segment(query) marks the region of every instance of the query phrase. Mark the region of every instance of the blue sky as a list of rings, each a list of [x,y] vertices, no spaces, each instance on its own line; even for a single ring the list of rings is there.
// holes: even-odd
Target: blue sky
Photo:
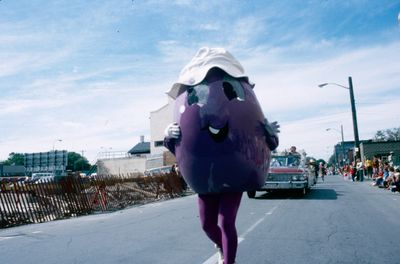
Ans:
[[[295,144],[312,156],[326,158],[332,153],[334,144],[341,140],[338,131],[343,124],[345,141],[354,139],[348,91],[337,86],[317,87],[319,83],[332,82],[348,86],[348,76],[352,76],[356,100],[360,139],[371,139],[377,130],[400,126],[400,27],[399,23],[400,1],[386,0],[366,1],[362,0],[346,1],[283,1],[207,1],[148,1],[126,0],[112,1],[0,0],[0,160],[7,159],[9,152],[32,152],[47,151],[53,148],[82,152],[93,163],[101,150],[126,151],[138,143],[140,135],[150,136],[149,112],[159,108],[167,102],[165,92],[177,78],[181,69],[202,46],[226,48],[241,62],[251,80],[256,84],[255,91],[266,116],[281,123],[281,150]]]

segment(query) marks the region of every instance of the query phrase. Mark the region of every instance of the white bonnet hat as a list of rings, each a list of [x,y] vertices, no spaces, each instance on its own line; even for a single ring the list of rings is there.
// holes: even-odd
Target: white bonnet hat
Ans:
[[[185,91],[185,86],[192,86],[200,83],[205,77],[210,69],[216,67],[221,69],[233,77],[238,78],[243,77],[248,78],[245,74],[243,68],[239,62],[227,51],[223,48],[212,48],[204,47],[199,49],[197,53],[192,59],[181,71],[179,77],[177,81],[170,89],[167,93],[169,96],[175,99],[182,93]]]

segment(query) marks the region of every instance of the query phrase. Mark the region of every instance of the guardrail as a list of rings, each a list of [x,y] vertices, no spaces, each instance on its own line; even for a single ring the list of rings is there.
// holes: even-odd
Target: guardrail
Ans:
[[[61,179],[57,181],[53,180],[43,180],[43,182],[15,181],[6,181],[0,183],[0,228],[8,227],[31,223],[37,223],[72,217],[82,215],[90,214],[97,211],[111,211],[118,210],[133,205],[146,203],[163,199],[169,199],[181,196],[183,191],[181,179],[178,175],[171,173],[170,174],[158,175],[147,177],[129,177],[107,176],[98,176],[89,178],[67,177]]]

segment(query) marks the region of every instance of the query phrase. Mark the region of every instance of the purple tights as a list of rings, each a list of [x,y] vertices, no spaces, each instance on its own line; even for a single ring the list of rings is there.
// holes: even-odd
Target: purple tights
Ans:
[[[236,192],[232,193],[206,194],[198,194],[199,211],[202,228],[210,239],[220,248],[222,249],[224,257],[224,263],[229,264],[234,263],[236,255],[238,242],[235,224],[237,214],[240,204],[242,193],[240,192]]]

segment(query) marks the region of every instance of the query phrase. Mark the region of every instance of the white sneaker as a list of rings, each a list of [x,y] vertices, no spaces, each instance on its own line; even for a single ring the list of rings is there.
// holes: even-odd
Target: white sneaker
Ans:
[[[221,248],[219,248],[215,243],[215,248],[217,249],[218,259],[218,264],[224,264],[223,252],[222,252]]]

